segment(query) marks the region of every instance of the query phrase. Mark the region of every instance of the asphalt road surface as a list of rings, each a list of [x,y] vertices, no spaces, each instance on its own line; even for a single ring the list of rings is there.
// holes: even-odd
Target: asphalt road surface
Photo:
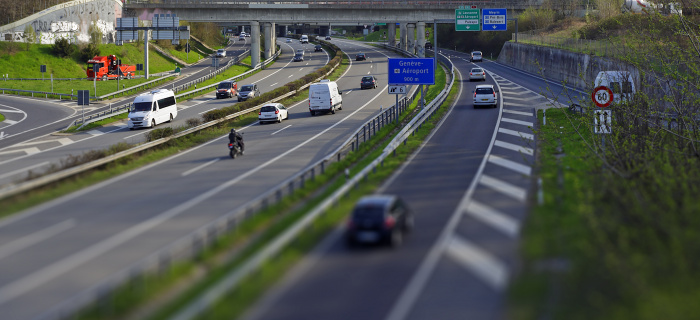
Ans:
[[[553,101],[537,94],[549,86],[561,103],[568,103],[566,90],[541,78],[491,62],[472,63],[467,60],[468,54],[444,51],[451,56],[463,79],[467,79],[471,68],[482,67],[490,73],[485,82],[459,81],[460,94],[447,115],[419,151],[389,180],[381,187],[379,193],[400,195],[415,212],[415,230],[404,238],[403,246],[396,249],[381,246],[375,247],[348,248],[345,244],[342,224],[245,315],[245,320],[358,319],[368,320],[435,319],[505,319],[505,292],[510,274],[518,265],[518,236],[536,190],[532,175],[532,166],[535,160],[534,126],[536,109],[553,107]],[[472,91],[479,84],[490,84],[499,89],[501,102],[498,108],[474,108]]]
[[[307,108],[308,100],[289,106],[289,119],[280,124],[252,125],[242,129],[246,142],[246,155],[233,160],[228,157],[226,136],[203,145],[28,210],[0,221],[0,311],[4,319],[28,319],[44,315],[53,315],[68,302],[92,294],[104,282],[211,222],[245,204],[322,157],[345,141],[353,131],[378,112],[381,106],[393,105],[394,96],[387,93],[387,57],[398,57],[393,53],[355,43],[333,40],[352,58],[357,52],[366,52],[370,59],[352,63],[346,73],[337,81],[343,93],[343,109],[335,114],[311,116]],[[328,57],[318,52],[305,62],[291,62],[291,55],[279,59],[274,68],[266,68],[266,72],[279,72],[255,80],[263,89],[283,84],[325,63]],[[86,133],[95,137],[83,142],[68,144],[55,150],[75,145],[80,151],[89,148],[85,143],[107,144],[141,137],[116,125],[113,129],[104,128],[98,133]],[[185,104],[185,111],[200,114],[214,107],[218,103],[232,103],[203,97]],[[372,90],[359,90],[360,78],[368,73],[379,77],[380,88]]]

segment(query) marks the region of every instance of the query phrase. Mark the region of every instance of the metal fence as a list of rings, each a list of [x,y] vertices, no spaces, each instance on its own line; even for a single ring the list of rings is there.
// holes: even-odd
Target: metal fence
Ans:
[[[298,188],[303,188],[308,181],[323,173],[328,165],[334,161],[341,161],[348,152],[355,150],[363,143],[367,141],[385,126],[396,120],[399,114],[406,110],[417,94],[417,89],[413,93],[399,100],[399,104],[385,109],[357,129],[342,145],[322,159],[304,169],[257,198],[252,200],[234,212],[220,218],[206,226],[197,230],[128,268],[112,276],[104,282],[46,312],[42,319],[70,318],[75,311],[92,302],[106,305],[110,304],[113,290],[124,283],[137,283],[142,276],[149,272],[166,272],[174,262],[194,257],[209,244],[225,234],[235,229],[238,224],[292,193]],[[73,175],[82,170],[90,169],[180,137],[216,125],[247,113],[257,111],[257,106],[246,110],[235,113],[218,120],[208,122],[196,127],[188,129],[175,135],[143,144],[137,147],[91,163],[57,173],[65,177]],[[430,113],[430,106],[422,111],[408,126],[414,128],[416,120]],[[400,134],[405,139],[412,130],[404,128]],[[338,65],[315,81],[319,81],[334,72]],[[276,101],[283,97],[278,97],[259,106]],[[311,84],[307,84],[297,91],[303,90]],[[387,49],[399,51],[396,47]]]

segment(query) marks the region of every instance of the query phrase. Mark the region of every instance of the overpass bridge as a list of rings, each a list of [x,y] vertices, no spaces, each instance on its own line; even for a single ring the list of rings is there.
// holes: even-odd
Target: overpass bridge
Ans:
[[[251,57],[254,66],[260,61],[259,43],[261,26],[265,35],[264,57],[270,57],[276,34],[285,34],[288,26],[311,24],[319,26],[321,35],[329,35],[331,25],[358,25],[378,23],[386,23],[389,29],[387,34],[395,34],[396,23],[400,23],[400,32],[399,45],[402,49],[417,53],[418,56],[424,56],[425,34],[425,24],[450,21],[454,23],[455,9],[474,6],[478,8],[504,8],[515,11],[542,6],[544,0],[479,0],[475,1],[441,0],[408,1],[396,0],[312,0],[238,1],[216,0],[127,0],[123,8],[123,17],[137,17],[143,21],[152,20],[154,15],[175,14],[182,20],[193,22],[211,22],[250,26],[252,46]],[[389,45],[396,45],[395,39],[389,37]]]

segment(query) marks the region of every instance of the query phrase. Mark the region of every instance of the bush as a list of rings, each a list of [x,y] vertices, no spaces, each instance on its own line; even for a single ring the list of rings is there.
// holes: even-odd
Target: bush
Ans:
[[[186,123],[188,127],[194,127],[198,126],[202,124],[202,120],[198,118],[191,118],[187,120],[186,119]]]
[[[73,54],[75,50],[75,46],[69,42],[69,40],[65,38],[60,38],[56,40],[52,46],[51,45],[51,50],[52,54],[56,56],[61,58],[65,57],[69,57]]]
[[[80,56],[82,61],[87,61],[91,59],[96,56],[98,56],[100,52],[99,49],[96,44],[92,43],[89,43],[80,50]]]
[[[206,112],[204,115],[203,113],[202,117],[204,122],[207,122],[223,118],[227,115],[224,109],[217,109]]]
[[[146,134],[146,140],[150,142],[150,141],[154,141],[165,137],[172,136],[174,132],[172,127],[166,127],[165,128],[155,129],[152,130],[147,133]]]

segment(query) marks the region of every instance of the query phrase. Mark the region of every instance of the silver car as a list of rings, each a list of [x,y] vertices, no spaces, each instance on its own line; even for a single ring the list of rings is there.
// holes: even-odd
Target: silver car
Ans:
[[[485,81],[486,79],[485,72],[483,69],[479,68],[473,68],[470,70],[469,79],[470,81],[475,80],[480,80]]]
[[[475,109],[479,106],[490,106],[494,108],[498,107],[498,90],[494,89],[493,85],[477,85],[474,91],[473,103]]]

